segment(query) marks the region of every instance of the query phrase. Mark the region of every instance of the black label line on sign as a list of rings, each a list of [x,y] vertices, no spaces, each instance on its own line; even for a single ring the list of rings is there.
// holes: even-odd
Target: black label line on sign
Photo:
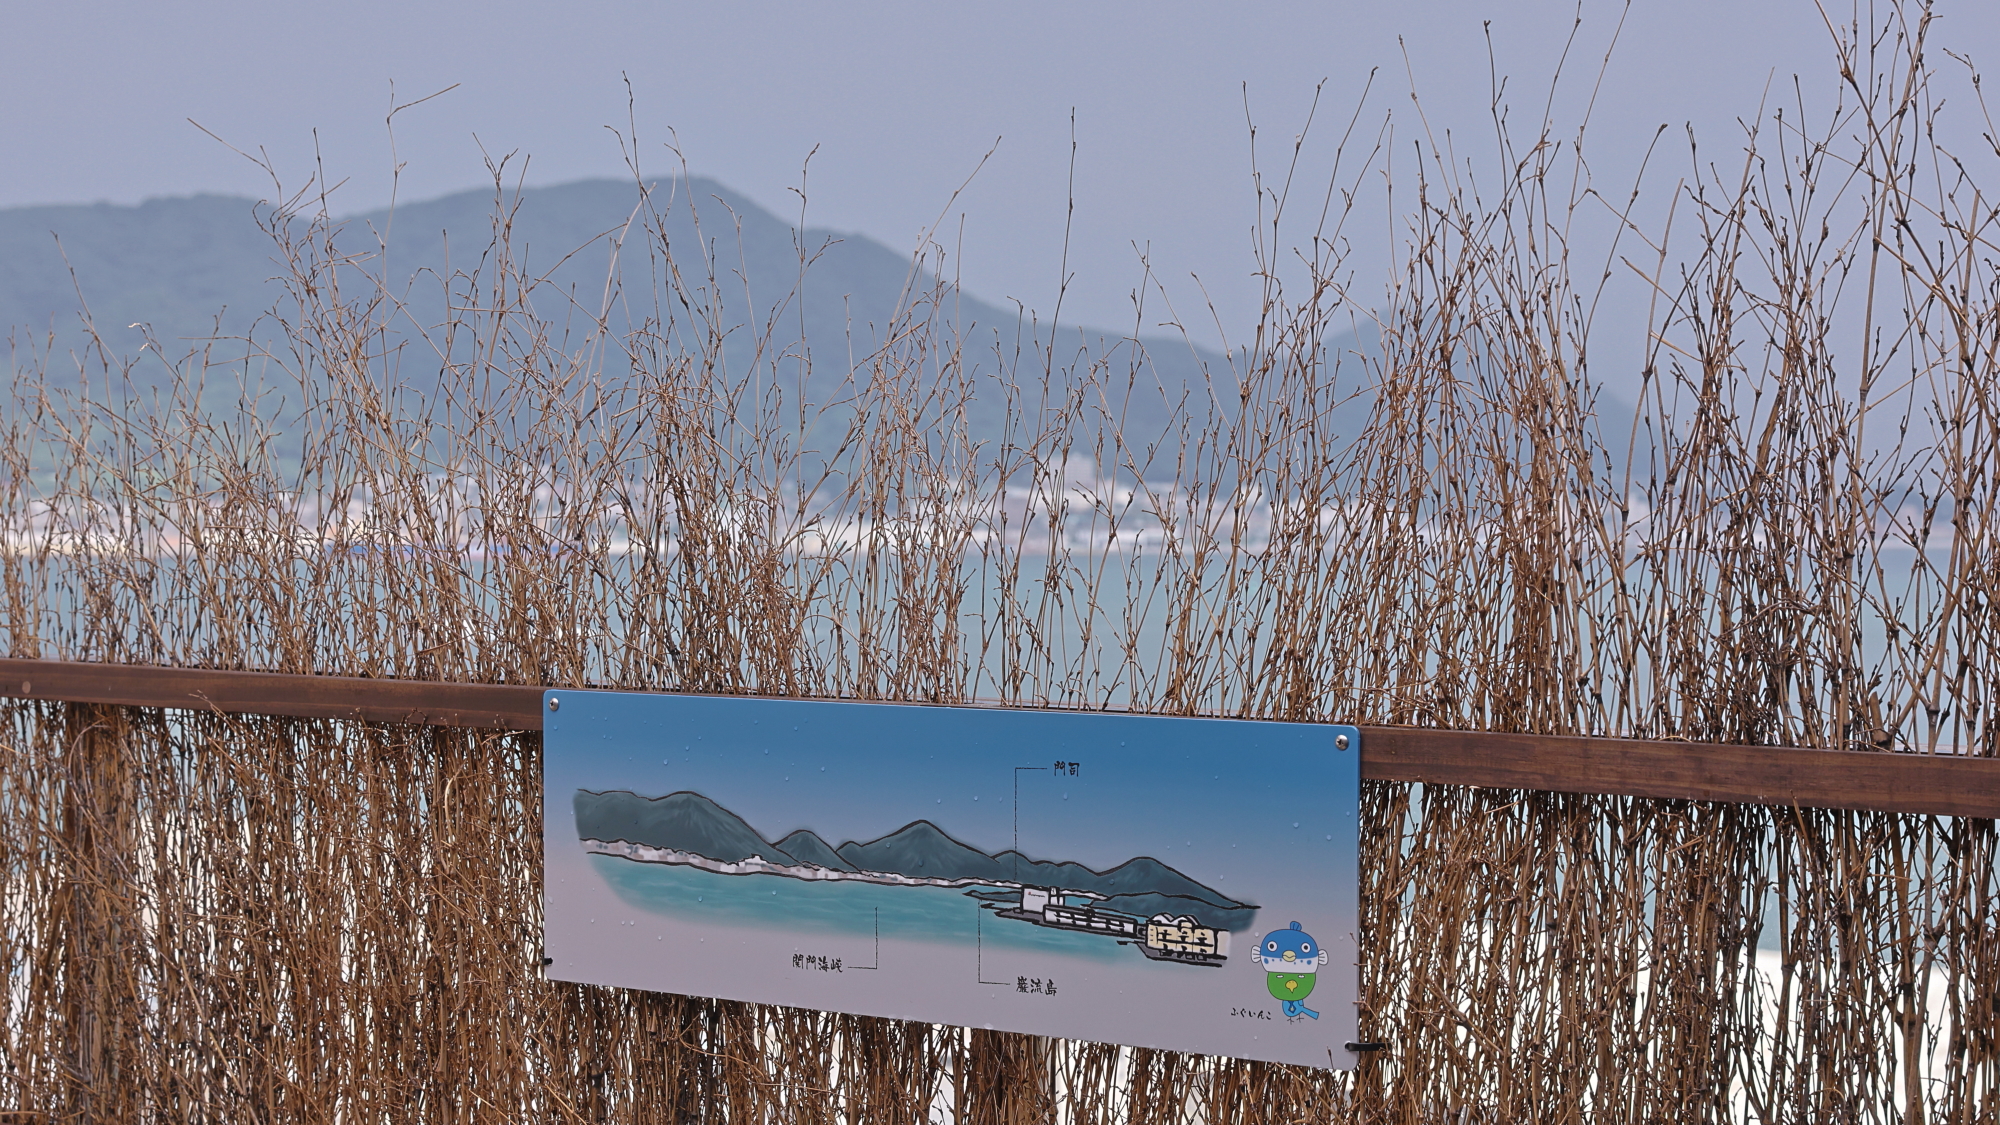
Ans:
[[[986,908],[975,900],[976,921],[975,926],[975,949],[976,953],[975,968],[975,979],[979,984],[1011,987],[1014,982],[1000,981],[987,981],[983,975],[983,919]]]
[[[1051,767],[1043,766],[1015,766],[1013,770],[1013,846],[1016,881],[1018,881],[1020,852],[1019,825],[1020,791],[1019,775],[1023,770],[1046,771]]]
[[[874,921],[873,926],[874,936],[874,963],[869,966],[850,966],[857,971],[878,971],[880,966],[879,906],[874,908]]]

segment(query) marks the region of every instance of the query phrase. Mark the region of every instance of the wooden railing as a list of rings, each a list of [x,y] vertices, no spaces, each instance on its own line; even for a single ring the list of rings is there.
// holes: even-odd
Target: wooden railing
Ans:
[[[2000,817],[2000,759],[1940,754],[1835,751],[1781,747],[1363,726],[1362,771],[1365,779],[1511,789],[1989,818]],[[0,696],[37,700],[500,730],[539,731],[543,726],[545,692],[556,688],[268,673],[0,658]]]

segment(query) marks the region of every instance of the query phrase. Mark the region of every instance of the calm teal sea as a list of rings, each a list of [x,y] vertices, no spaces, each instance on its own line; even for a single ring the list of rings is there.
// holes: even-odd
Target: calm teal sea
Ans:
[[[592,854],[588,862],[624,902],[636,909],[688,921],[811,932],[872,935],[878,922],[883,939],[975,944],[1105,960],[1144,959],[1138,951],[1111,938],[1049,929],[1015,920],[997,918],[963,890],[931,887],[892,887],[860,882],[813,883],[777,876],[722,875],[684,866],[638,862]]]

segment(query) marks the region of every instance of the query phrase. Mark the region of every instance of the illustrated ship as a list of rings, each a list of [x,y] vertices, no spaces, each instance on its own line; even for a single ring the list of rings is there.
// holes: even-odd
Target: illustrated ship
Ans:
[[[1096,893],[1063,888],[1023,886],[1018,906],[994,911],[997,917],[1024,921],[1048,928],[1106,935],[1135,946],[1149,959],[1219,968],[1226,960],[1229,952],[1229,931],[1206,926],[1191,915],[1156,914],[1148,920],[1093,905],[1106,897]],[[1083,907],[1068,904],[1072,898],[1085,900]]]

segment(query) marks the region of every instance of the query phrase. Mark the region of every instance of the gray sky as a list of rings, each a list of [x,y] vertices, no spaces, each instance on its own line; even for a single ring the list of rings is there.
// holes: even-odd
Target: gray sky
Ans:
[[[239,148],[266,151],[288,183],[304,182],[318,158],[341,187],[334,210],[357,212],[389,201],[393,163],[384,118],[391,102],[458,88],[396,118],[402,197],[416,200],[483,182],[482,153],[527,156],[530,184],[623,172],[613,128],[625,128],[630,75],[644,166],[671,172],[670,129],[693,172],[714,177],[785,214],[797,214],[801,166],[812,149],[809,220],[909,248],[998,140],[998,148],[952,209],[943,235],[971,292],[1048,309],[1061,268],[1073,108],[1077,146],[1067,321],[1128,325],[1138,243],[1150,251],[1198,339],[1218,338],[1187,275],[1199,274],[1232,336],[1249,323],[1256,303],[1248,232],[1254,216],[1243,85],[1267,171],[1280,167],[1320,79],[1328,82],[1301,176],[1320,191],[1335,143],[1375,67],[1366,121],[1394,111],[1400,129],[1414,129],[1413,84],[1432,132],[1490,138],[1488,38],[1520,130],[1538,116],[1577,9],[1568,5],[1434,0],[1392,3],[909,4],[445,3],[210,1],[196,6],[87,0],[67,5],[10,3],[0,73],[0,205],[113,200],[205,191],[269,194],[263,174],[188,123],[190,117]],[[1599,182],[1628,184],[1638,153],[1659,124],[1690,124],[1717,145],[1732,145],[1768,87],[1803,72],[1811,92],[1831,92],[1830,41],[1819,8],[1807,0],[1640,0],[1631,7],[1590,0],[1553,116],[1570,132],[1621,15],[1625,28],[1594,112],[1591,147]],[[2000,4],[1942,0],[1939,43],[1980,56],[2000,40]]]

